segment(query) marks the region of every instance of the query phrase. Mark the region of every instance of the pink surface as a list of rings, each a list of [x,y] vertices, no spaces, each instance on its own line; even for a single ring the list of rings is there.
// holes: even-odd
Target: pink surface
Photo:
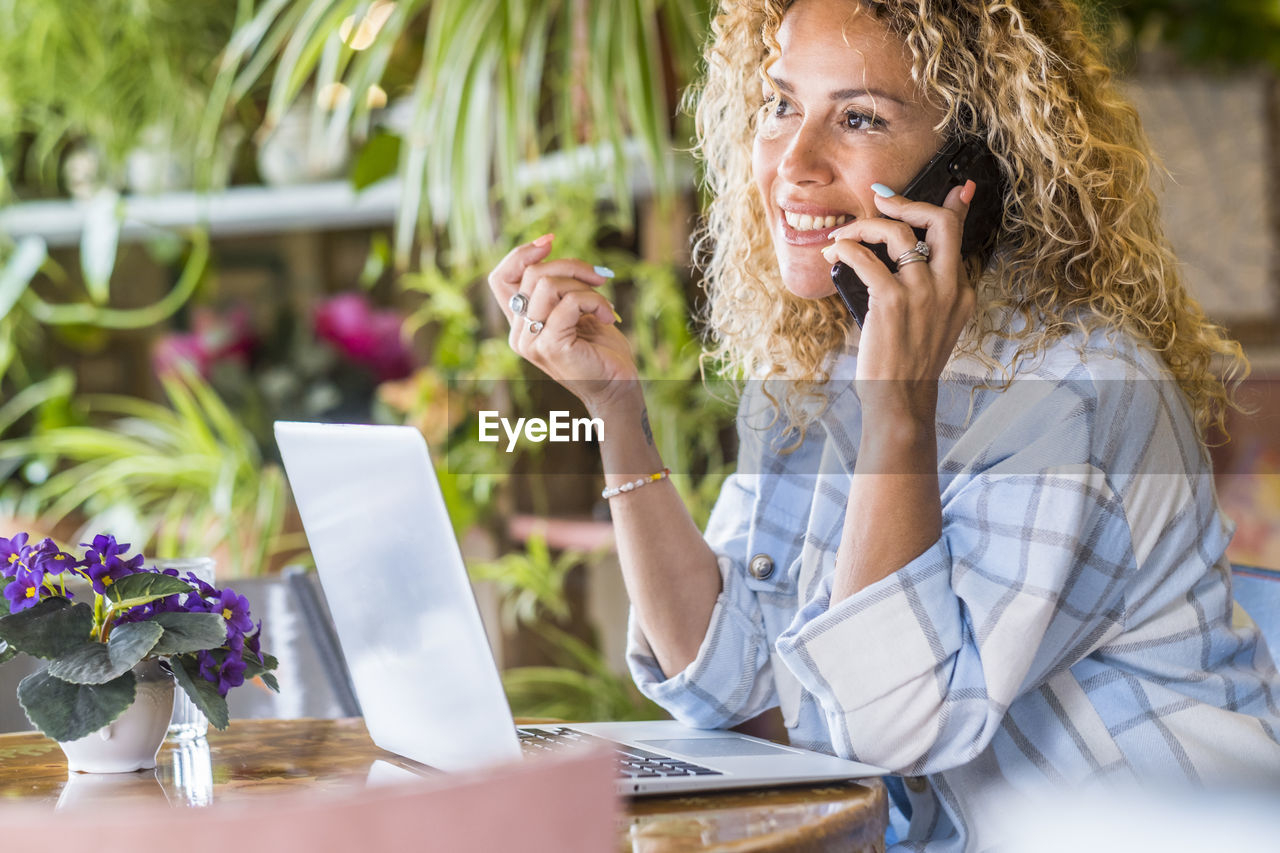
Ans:
[[[595,853],[616,849],[620,806],[614,787],[613,758],[606,752],[582,752],[571,756],[546,758],[487,771],[370,787],[353,794],[286,794],[250,802],[196,809],[177,809],[158,804],[52,812],[27,806],[0,809],[4,850],[49,853],[143,853],[160,850],[181,853],[292,853],[434,851],[487,853],[508,850],[530,853]]]

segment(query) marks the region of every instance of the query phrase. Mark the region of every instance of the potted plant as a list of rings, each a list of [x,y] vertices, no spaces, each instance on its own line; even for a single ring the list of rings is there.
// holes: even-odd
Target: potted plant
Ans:
[[[279,690],[273,674],[278,662],[259,648],[261,624],[253,625],[247,600],[230,589],[218,590],[189,573],[181,579],[176,571],[145,567],[143,555],[127,556],[130,546],[109,535],[96,535],[79,558],[60,550],[50,538],[31,545],[27,533],[0,539],[0,577],[4,585],[0,613],[0,663],[21,651],[50,662],[20,682],[17,696],[31,723],[62,746],[72,771],[119,772],[153,768],[172,713],[175,680],[217,729],[228,727],[227,692],[256,676],[272,690]],[[86,599],[79,602],[75,586]]]

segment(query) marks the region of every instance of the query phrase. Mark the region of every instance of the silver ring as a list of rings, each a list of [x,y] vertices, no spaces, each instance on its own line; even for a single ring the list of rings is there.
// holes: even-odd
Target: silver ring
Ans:
[[[914,247],[901,255],[895,263],[901,267],[904,259],[914,255],[920,256],[916,259],[927,261],[931,255],[931,250],[927,243],[923,240],[919,240]]]
[[[544,321],[538,321],[526,318],[527,328],[529,334],[534,335],[538,334],[544,327]]]
[[[905,253],[897,260],[896,264],[898,268],[914,262],[927,262],[927,257],[919,253],[913,251]]]
[[[510,299],[508,305],[514,316],[523,316],[528,308],[529,300],[524,294],[517,292]]]

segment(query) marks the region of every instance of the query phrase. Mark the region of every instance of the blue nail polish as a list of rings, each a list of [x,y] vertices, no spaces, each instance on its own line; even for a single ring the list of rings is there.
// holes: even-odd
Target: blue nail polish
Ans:
[[[878,183],[873,183],[870,188],[883,198],[890,198],[896,195],[895,191],[885,185]]]
[[[594,272],[599,275],[606,278],[614,278],[615,274],[613,270],[605,266],[597,265],[593,267]]]

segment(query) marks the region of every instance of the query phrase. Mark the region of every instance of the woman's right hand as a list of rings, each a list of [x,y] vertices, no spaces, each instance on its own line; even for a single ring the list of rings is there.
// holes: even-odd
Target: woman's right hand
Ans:
[[[576,259],[545,260],[550,253],[554,235],[547,235],[512,249],[488,276],[488,283],[511,327],[509,342],[514,350],[578,397],[591,413],[600,411],[620,396],[635,389],[638,373],[630,345],[615,323],[614,307],[597,289],[610,280],[596,272],[592,265]],[[513,314],[511,300],[519,292],[527,301],[522,315]]]

